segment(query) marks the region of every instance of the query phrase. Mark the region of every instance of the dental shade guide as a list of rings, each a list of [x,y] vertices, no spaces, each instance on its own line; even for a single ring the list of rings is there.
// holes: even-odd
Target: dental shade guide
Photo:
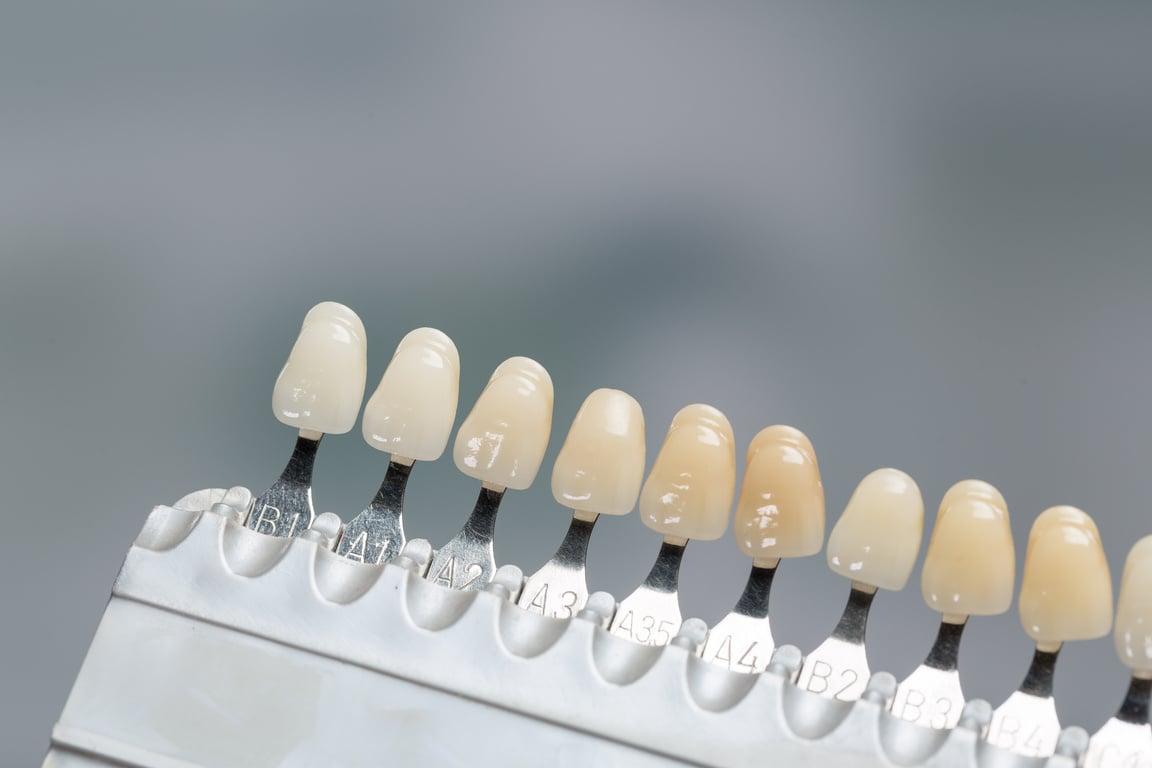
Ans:
[[[1119,713],[1091,738],[1079,727],[1054,728],[1038,758],[1005,748],[1005,712],[979,698],[955,699],[946,724],[910,717],[907,686],[885,671],[870,672],[863,644],[868,608],[877,590],[903,588],[920,545],[923,502],[910,476],[882,469],[862,481],[828,541],[829,565],[852,581],[849,603],[831,639],[857,647],[863,664],[848,696],[821,686],[821,655],[774,643],[768,624],[768,593],[779,561],[818,553],[824,534],[823,485],[810,440],[793,427],[769,427],[750,442],[733,532],[753,568],[736,609],[714,627],[681,615],[676,589],[684,545],[723,537],[735,494],[735,439],[727,418],[712,406],[692,405],[678,412],[644,483],[644,417],[636,400],[618,390],[598,390],[586,398],[552,470],[552,494],[573,521],[556,557],[529,579],[512,563],[496,568],[492,539],[497,507],[506,489],[527,489],[540,468],[551,430],[553,390],[547,371],[527,357],[501,363],[455,437],[456,468],[481,482],[480,499],[460,535],[437,552],[425,538],[402,538],[403,470],[441,456],[454,420],[460,369],[455,347],[441,332],[420,328],[402,339],[364,415],[364,439],[391,459],[377,499],[345,525],[334,513],[314,514],[309,494],[296,493],[295,520],[266,511],[276,500],[241,487],[204,489],[152,510],[123,563],[105,612],[52,737],[47,768],[238,766],[371,766],[410,763],[471,766],[601,765],[639,766],[703,765],[746,768],[768,765],[948,768],[1078,768],[1086,749],[1088,768],[1146,768],[1152,742],[1147,716],[1152,644],[1152,538],[1136,544],[1125,569],[1116,627],[1116,649],[1133,676]],[[1080,511],[1059,507],[1042,515],[1033,528],[1021,597],[1021,619],[1039,649],[1021,694],[1044,699],[1059,643],[1107,633],[1112,595],[1095,525]],[[276,389],[277,416],[309,434],[349,432],[363,396],[365,333],[350,309],[327,303],[310,312]],[[923,597],[944,621],[926,665],[955,663],[962,617],[997,613],[1003,605],[1003,573],[979,574],[1001,591],[968,600],[978,574],[965,572],[949,554],[977,541],[1003,569],[1006,510],[984,484],[968,483],[942,501],[922,582]],[[637,500],[642,521],[663,537],[657,561],[637,594],[664,600],[658,610],[602,592],[587,594],[583,556],[596,516],[629,514]],[[727,647],[762,643],[744,665],[720,648]],[[1088,597],[1047,600],[1076,582]],[[434,511],[415,507],[408,524],[417,529]],[[559,580],[554,565],[567,567],[573,588]],[[343,382],[308,373],[342,370]]]

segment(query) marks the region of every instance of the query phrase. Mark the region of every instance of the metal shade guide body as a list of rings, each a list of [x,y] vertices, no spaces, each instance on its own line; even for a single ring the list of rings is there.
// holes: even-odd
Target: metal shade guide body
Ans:
[[[687,540],[666,536],[663,541],[657,558],[644,582],[619,604],[609,627],[611,633],[643,645],[660,646],[667,645],[678,632],[682,621],[678,597],[678,582],[679,572]]]
[[[865,648],[865,636],[869,611],[877,588],[853,581],[848,601],[839,621],[831,636],[805,658],[797,680],[798,687],[825,697],[846,701],[855,701],[863,694],[871,675]]]
[[[316,516],[312,500],[312,474],[318,447],[323,434],[301,429],[288,463],[276,482],[266,491],[255,499],[246,521],[248,528],[267,535],[282,537],[295,537],[310,527]]]
[[[497,513],[504,494],[504,488],[484,483],[481,489],[472,513],[459,533],[436,553],[427,572],[426,579],[442,586],[460,590],[479,590],[491,581],[496,569],[495,563],[493,537]]]
[[[1111,717],[1092,737],[1085,757],[1084,768],[1149,768],[1152,764],[1152,727],[1149,723],[1149,701],[1152,696],[1152,678],[1133,675],[1123,701],[1115,716]]]
[[[550,617],[565,619],[575,616],[586,604],[589,596],[586,575],[586,559],[589,542],[598,514],[576,511],[565,536],[555,555],[526,581],[517,604],[526,610]]]
[[[994,712],[985,737],[988,742],[1007,751],[1027,757],[1048,757],[1054,753],[1061,730],[1053,696],[1054,670],[1061,644],[1038,645],[1024,681]]]
[[[769,600],[772,583],[779,563],[778,557],[754,562],[743,592],[733,610],[710,630],[700,652],[700,658],[733,671],[758,674],[766,670],[775,647],[769,619]]]
[[[961,637],[966,624],[966,617],[945,617],[940,625],[937,637],[925,661],[900,683],[891,706],[891,712],[901,719],[934,729],[951,729],[958,724],[965,701],[958,672],[958,656]]]
[[[392,458],[384,478],[375,496],[368,506],[346,525],[336,550],[337,554],[350,559],[369,564],[376,564],[388,562],[398,555],[406,542],[402,518],[405,489],[412,470],[413,463],[405,463]]]

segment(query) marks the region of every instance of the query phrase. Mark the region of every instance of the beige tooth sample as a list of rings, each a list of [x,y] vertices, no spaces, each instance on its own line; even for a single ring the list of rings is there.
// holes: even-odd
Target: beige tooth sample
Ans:
[[[460,471],[489,485],[512,489],[526,489],[531,485],[539,469],[550,435],[553,405],[553,385],[548,373],[538,362],[526,357],[513,357],[499,365],[459,430],[454,445],[454,460]]]
[[[307,314],[296,342],[276,382],[273,395],[273,410],[278,420],[299,429],[317,433],[342,434],[352,429],[360,409],[365,387],[367,365],[366,334],[361,320],[350,308],[335,302],[323,302],[313,307]]]
[[[625,515],[633,509],[640,491],[645,463],[645,427],[642,409],[637,401],[625,392],[606,388],[593,391],[580,407],[554,465],[551,479],[553,496],[561,505],[591,515]]]
[[[1109,569],[1096,525],[1085,512],[1070,506],[1057,506],[1047,510],[1036,519],[1029,534],[1019,605],[1021,622],[1028,635],[1042,647],[1055,646],[1067,641],[1090,639],[1106,635],[1112,625],[1112,589]]]
[[[902,590],[910,575],[920,548],[923,522],[923,502],[919,488],[912,478],[900,470],[887,468],[873,471],[859,483],[829,538],[827,552],[829,566],[833,572],[863,584],[894,591]]]
[[[710,405],[694,404],[682,408],[674,418],[640,495],[640,513],[647,526],[669,538],[710,540],[719,539],[727,528],[735,483],[735,452],[733,431],[725,415]]]
[[[456,415],[459,386],[459,356],[455,345],[447,335],[433,328],[419,328],[410,332],[401,340],[376,390],[366,405],[362,425],[364,438],[373,447],[410,460],[429,461],[439,458],[447,444]]]
[[[1146,536],[1138,541],[1130,550],[1125,564],[1121,583],[1114,635],[1116,650],[1122,662],[1137,676],[1152,679],[1152,536]]]
[[[753,439],[749,447],[744,477],[735,515],[734,527],[737,543],[745,554],[757,560],[803,557],[818,553],[823,544],[825,524],[825,508],[823,487],[814,449],[807,436],[799,430],[785,425],[774,425],[761,430]]]
[[[922,572],[922,595],[927,604],[936,611],[950,616],[995,615],[1003,613],[1011,607],[1015,575],[1015,551],[1006,503],[996,487],[979,480],[964,480],[952,486],[941,501]]]

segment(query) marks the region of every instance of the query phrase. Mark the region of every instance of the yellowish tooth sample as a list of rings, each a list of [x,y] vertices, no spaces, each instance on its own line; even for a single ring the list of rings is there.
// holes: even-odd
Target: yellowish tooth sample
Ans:
[[[613,389],[598,389],[588,396],[577,413],[554,465],[552,475],[552,489],[555,499],[562,505],[582,512],[611,515],[624,515],[631,511],[636,503],[644,477],[645,455],[645,429],[643,413],[640,404],[627,393]]]
[[[451,433],[458,404],[459,376],[459,356],[455,345],[447,335],[433,328],[419,328],[408,333],[401,341],[376,390],[366,405],[362,425],[364,439],[373,447],[400,457],[424,461],[436,460],[443,452]]]
[[[734,530],[738,545],[745,554],[754,559],[800,557],[816,554],[823,545],[825,522],[825,505],[823,487],[814,449],[804,432],[789,426],[775,425],[761,430],[753,439],[749,447],[743,482],[735,515]]]
[[[273,410],[279,421],[299,429],[331,434],[347,433],[354,426],[364,394],[367,364],[366,335],[361,320],[350,308],[335,302],[323,302],[313,307],[305,317],[300,333],[276,382],[273,394]]]
[[[539,469],[550,435],[554,395],[552,382],[546,370],[534,360],[524,357],[512,357],[499,366],[458,431],[454,445],[454,461],[461,472],[491,485],[513,489],[525,489],[531,485]]]
[[[640,512],[645,525],[666,536],[687,539],[713,540],[722,536],[727,527],[735,486],[735,451],[733,430],[724,414],[709,405],[695,404],[681,409],[674,418],[640,495]]]
[[[923,502],[919,488],[912,478],[900,470],[885,468],[870,473],[858,485],[830,536],[827,547],[828,564],[833,572],[864,584],[895,591],[904,588],[920,548],[923,523]]]
[[[1070,506],[1057,506],[1047,510],[1036,519],[1030,531],[1019,601],[1021,622],[1026,632],[1039,644],[1057,644],[1068,641],[1096,638],[1108,634],[1112,621],[1112,589],[1109,569],[1096,525],[1085,512]]]
[[[978,480],[964,480],[952,486],[942,499],[922,571],[922,594],[927,604],[936,611],[949,615],[995,615],[1008,611],[1012,601],[1015,573],[1015,553],[1007,507],[1000,492],[988,483]]]
[[[1145,678],[1152,677],[1152,536],[1146,536],[1138,541],[1129,552],[1122,576],[1114,636],[1116,650],[1121,660],[1134,674]]]

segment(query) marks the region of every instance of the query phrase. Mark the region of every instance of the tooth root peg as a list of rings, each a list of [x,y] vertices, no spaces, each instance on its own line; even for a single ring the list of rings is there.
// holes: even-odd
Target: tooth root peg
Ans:
[[[570,527],[556,555],[526,581],[518,604],[527,610],[557,618],[569,618],[583,608],[588,598],[585,570],[587,545],[598,515],[626,515],[635,507],[643,479],[645,460],[645,431],[642,409],[637,401],[623,391],[599,388],[587,397],[578,412],[553,467],[552,492],[558,503],[573,510]]]
[[[639,508],[643,523],[664,536],[660,552],[645,582],[619,605],[609,628],[612,633],[643,645],[665,645],[676,635],[682,621],[677,592],[679,569],[685,547],[690,539],[715,540],[723,536],[728,524],[735,483],[734,435],[727,419],[719,410],[707,405],[695,404],[684,408],[676,414],[640,494]]]
[[[1007,507],[1003,497],[994,486],[978,480],[964,480],[951,487],[941,502],[922,571],[922,595],[929,607],[943,615],[936,641],[924,663],[901,683],[892,704],[892,712],[903,719],[931,728],[950,729],[957,724],[965,702],[958,672],[958,657],[961,634],[970,615],[996,615],[1006,612],[1011,604],[1015,574],[1015,554]]]
[[[274,485],[254,500],[245,525],[253,530],[273,536],[294,537],[310,527],[315,517],[311,490],[313,464],[323,434],[344,434],[352,429],[360,409],[366,380],[366,337],[361,319],[348,307],[332,301],[316,304],[306,315],[299,335],[273,390],[273,410],[278,420],[299,430],[295,448],[284,471]]]
[[[806,657],[797,681],[797,686],[826,697],[847,701],[859,699],[867,685],[870,675],[865,646],[865,633],[869,608],[878,589],[898,591],[906,584],[920,548],[923,522],[923,503],[919,488],[910,476],[896,469],[887,468],[874,471],[860,482],[830,536],[827,548],[828,563],[832,571],[853,581],[849,600],[837,626],[830,637]]]
[[[702,658],[734,671],[759,674],[766,669],[775,646],[769,621],[768,604],[771,585],[780,559],[809,556],[819,552],[823,544],[825,520],[825,503],[820,473],[812,443],[802,432],[790,426],[776,425],[764,429],[754,437],[748,449],[745,472],[735,514],[734,531],[739,548],[754,561],[743,593],[733,610],[710,630],[700,652]]]
[[[1048,757],[1054,753],[1061,732],[1052,693],[1054,670],[1058,652],[1064,642],[1101,637],[1110,631],[1112,619],[1112,589],[1109,569],[1096,525],[1087,514],[1071,506],[1058,506],[1046,510],[1034,522],[1029,535],[1019,602],[1020,619],[1026,632],[1037,644],[1030,668],[1020,688],[995,710],[986,735],[987,741],[1006,750],[1028,757]]]
[[[455,589],[478,590],[490,582],[495,572],[493,536],[497,512],[506,489],[523,490],[532,484],[541,464],[550,436],[554,396],[552,381],[543,366],[527,357],[513,357],[498,365],[473,408],[460,427],[454,443],[454,460],[459,471],[481,481],[481,490],[473,511],[461,531],[436,553],[426,575],[427,580]]]
[[[420,328],[410,332],[401,340],[376,390],[365,407],[362,423],[363,437],[371,447],[391,453],[387,471],[378,491],[368,506],[346,524],[336,552],[350,559],[372,564],[391,561],[405,545],[402,515],[405,488],[415,461],[433,461],[443,453],[449,439],[457,410],[459,383],[459,357],[456,347],[447,335],[433,328]]]
[[[1131,676],[1127,692],[1119,709],[1092,737],[1085,758],[1085,768],[1109,768],[1113,766],[1152,766],[1152,728],[1149,724],[1149,700],[1152,695],[1152,536],[1146,536],[1137,542],[1128,554],[1122,577],[1114,633],[1115,647],[1122,663],[1130,670]]]

